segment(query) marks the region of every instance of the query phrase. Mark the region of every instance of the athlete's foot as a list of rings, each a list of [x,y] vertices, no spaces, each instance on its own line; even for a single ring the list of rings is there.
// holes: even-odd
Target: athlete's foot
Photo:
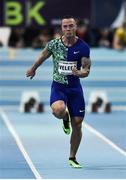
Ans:
[[[67,111],[67,118],[66,116],[64,120],[63,118],[63,129],[65,133],[65,134],[69,135],[71,131],[70,126],[69,113]]]
[[[70,157],[72,158],[69,158],[69,165],[73,168],[82,168],[82,166],[77,162],[75,156],[74,158]]]

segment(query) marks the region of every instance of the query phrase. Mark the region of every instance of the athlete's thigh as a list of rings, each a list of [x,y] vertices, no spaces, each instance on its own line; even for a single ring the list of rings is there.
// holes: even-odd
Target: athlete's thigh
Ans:
[[[63,103],[66,104],[67,102],[67,97],[64,91],[62,91],[54,86],[51,88],[50,100],[50,104],[51,108],[53,104],[53,106],[56,105],[62,105]]]
[[[76,88],[73,92],[71,90],[71,94],[68,96],[68,100],[67,104],[71,117],[81,117],[83,118],[85,114],[85,104],[83,92],[82,88],[78,87],[80,88]]]

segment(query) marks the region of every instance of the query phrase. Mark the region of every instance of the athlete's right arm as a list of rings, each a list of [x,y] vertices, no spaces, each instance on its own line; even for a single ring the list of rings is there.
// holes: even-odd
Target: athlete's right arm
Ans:
[[[35,73],[37,69],[47,58],[51,56],[51,55],[47,49],[48,48],[44,48],[38,57],[35,62],[30,69],[27,70],[26,75],[28,78],[29,76],[31,80],[35,75]]]

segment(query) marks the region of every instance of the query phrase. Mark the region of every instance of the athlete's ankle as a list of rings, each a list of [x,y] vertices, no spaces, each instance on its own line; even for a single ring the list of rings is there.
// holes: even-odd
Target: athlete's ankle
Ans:
[[[69,157],[69,160],[75,160],[76,159],[75,155],[74,157]]]
[[[65,114],[63,118],[64,121],[68,121],[69,116],[67,111],[63,114]]]

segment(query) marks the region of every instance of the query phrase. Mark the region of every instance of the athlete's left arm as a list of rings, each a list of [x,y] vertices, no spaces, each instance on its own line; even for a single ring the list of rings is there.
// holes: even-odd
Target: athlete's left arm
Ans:
[[[88,76],[90,71],[91,63],[91,59],[86,57],[83,57],[81,60],[81,70],[77,70],[76,68],[73,68],[72,72],[74,73],[72,74],[81,78],[84,78]]]

